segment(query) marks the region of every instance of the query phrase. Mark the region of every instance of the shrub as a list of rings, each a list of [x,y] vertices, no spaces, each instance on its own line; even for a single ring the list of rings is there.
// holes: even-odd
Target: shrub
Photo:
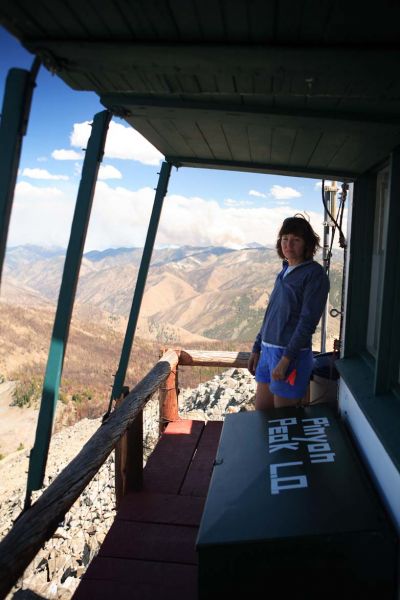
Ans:
[[[17,406],[21,408],[25,406],[29,407],[36,403],[40,398],[42,390],[42,382],[37,378],[30,379],[23,379],[18,382],[13,392],[13,401],[11,402],[11,406]]]

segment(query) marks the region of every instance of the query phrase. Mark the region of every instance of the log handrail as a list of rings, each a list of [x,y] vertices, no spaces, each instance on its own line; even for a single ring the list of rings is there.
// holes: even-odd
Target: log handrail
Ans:
[[[74,459],[69,463],[32,506],[21,514],[9,532],[0,543],[0,598],[7,594],[30,563],[45,542],[50,539],[67,512],[99,470],[109,455],[140,414],[149,399],[171,375],[177,375],[177,366],[205,366],[247,368],[250,352],[207,351],[166,349],[156,364],[147,374],[131,391],[124,400],[110,415],[88,441]],[[177,393],[176,395],[176,409],[172,408],[173,398],[168,399],[168,414],[177,414]],[[174,382],[174,389],[178,385]]]
[[[247,368],[250,352],[218,351],[181,350],[179,354],[179,360],[178,364],[182,366],[203,366],[224,367]]]
[[[108,418],[92,436],[77,455],[47,488],[36,502],[19,517],[0,544],[0,597],[4,597],[11,589],[45,542],[50,539],[67,512],[98,471],[118,442],[133,422],[150,397],[166,379],[179,360],[175,350],[168,350],[142,380],[133,388],[124,401]]]

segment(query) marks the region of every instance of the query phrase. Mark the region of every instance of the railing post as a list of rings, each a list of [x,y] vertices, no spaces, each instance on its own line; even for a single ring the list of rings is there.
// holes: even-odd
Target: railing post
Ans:
[[[159,393],[159,412],[160,416],[159,427],[159,433],[162,434],[169,422],[179,420],[178,407],[178,363],[171,370],[170,374],[165,381],[164,385],[160,386]],[[167,351],[167,349],[163,349],[161,355]],[[179,350],[176,351],[179,358]]]
[[[135,419],[115,447],[115,484],[116,506],[118,511],[122,498],[130,491],[137,491],[142,488],[143,480],[143,411],[141,410],[137,415]],[[124,385],[121,397],[116,402],[116,408],[121,404],[129,393],[129,388]]]

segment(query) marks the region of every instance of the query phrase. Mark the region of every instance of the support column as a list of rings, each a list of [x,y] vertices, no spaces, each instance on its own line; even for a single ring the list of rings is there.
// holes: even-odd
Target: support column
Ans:
[[[164,199],[167,192],[168,185],[172,164],[168,162],[163,162],[161,169],[152,212],[150,220],[142,257],[136,283],[135,290],[120,359],[119,365],[115,376],[114,383],[111,395],[111,401],[118,399],[121,395],[124,383],[137,324],[139,314],[147,277],[162,208]]]
[[[0,283],[4,259],[7,239],[18,169],[20,160],[23,137],[26,133],[35,81],[40,65],[40,59],[35,59],[30,71],[19,69],[11,69],[8,73],[5,90],[0,123],[0,149],[1,153],[0,168]]]
[[[102,160],[107,132],[111,116],[110,111],[103,111],[95,115],[85,157],[72,225],[69,243],[66,255],[56,314],[50,346],[34,445],[30,454],[30,458],[25,508],[29,507],[31,491],[42,488],[56,405],[57,402],[65,352],[81,262],[99,167]]]

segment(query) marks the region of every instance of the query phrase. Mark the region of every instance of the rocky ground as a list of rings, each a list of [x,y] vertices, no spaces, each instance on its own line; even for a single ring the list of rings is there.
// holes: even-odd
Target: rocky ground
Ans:
[[[114,456],[113,452],[102,468],[71,509],[49,542],[42,548],[6,600],[36,598],[70,600],[89,563],[96,554],[115,516],[114,475]],[[192,390],[182,390],[179,399],[182,418],[206,420],[223,420],[226,414],[253,409],[255,388],[254,378],[244,369],[231,369]],[[18,451],[0,461],[0,538],[4,537],[21,511],[24,498],[29,455],[29,451]],[[46,473],[45,488],[79,451],[100,425],[101,419],[84,419],[71,427],[66,428],[53,435]],[[148,403],[144,416],[144,442],[146,453],[150,452],[157,438],[157,400]]]

